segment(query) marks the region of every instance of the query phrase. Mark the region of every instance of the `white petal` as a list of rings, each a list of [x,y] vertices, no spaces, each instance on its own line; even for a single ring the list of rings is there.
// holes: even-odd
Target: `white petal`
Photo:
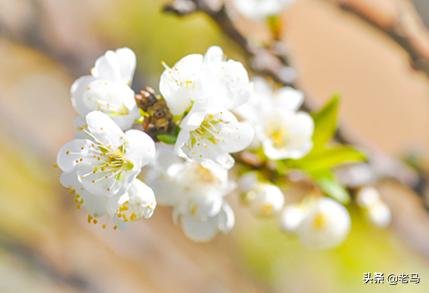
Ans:
[[[204,56],[204,62],[205,64],[212,63],[216,64],[220,62],[224,61],[224,54],[222,48],[218,46],[213,46],[209,48]]]
[[[309,210],[307,215],[297,229],[297,233],[304,244],[310,247],[322,249],[336,246],[342,242],[346,237],[350,229],[350,217],[345,207],[333,200],[328,198],[321,198],[310,204]]]
[[[154,160],[156,155],[155,144],[151,137],[142,131],[136,130],[128,130],[125,134],[127,143],[126,146],[125,156],[134,163],[136,168],[140,168]]]
[[[97,172],[94,172],[94,168],[97,168],[97,165],[77,165],[76,170],[79,181],[86,190],[95,195],[100,196],[110,197],[118,195],[122,195],[126,193],[129,187],[134,180],[140,172],[140,169],[134,169],[127,171],[122,170],[119,177],[119,172],[113,172],[109,170],[103,171],[98,168]]]
[[[98,79],[102,79],[115,82],[120,82],[126,84],[130,84],[133,76],[136,64],[136,59],[135,55],[131,49],[125,48],[116,50],[116,52],[111,51],[107,51],[104,55],[98,58],[92,71],[92,75]]]
[[[222,209],[218,217],[218,227],[221,232],[226,233],[230,231],[234,226],[235,222],[235,218],[234,213],[231,207],[226,203],[222,206]]]
[[[239,188],[241,192],[247,192],[254,188],[255,186],[258,182],[258,172],[254,171],[256,172],[249,172],[240,177],[239,182]]]
[[[357,194],[357,204],[362,207],[367,208],[381,201],[379,192],[375,188],[371,187],[365,187],[361,189],[360,189]]]
[[[112,81],[116,81],[120,80],[119,72],[120,73],[119,65],[117,61],[117,57],[114,52],[109,50],[104,55],[100,57],[96,60],[94,68],[91,70],[91,74],[98,79],[102,79]]]
[[[75,129],[76,133],[75,138],[80,139],[87,139],[91,140],[92,139],[84,130],[88,129],[87,128],[86,121],[83,117],[79,116],[77,116],[73,121],[73,125]]]
[[[205,108],[198,107],[201,105],[195,105],[192,110],[183,120],[180,125],[181,129],[190,131],[195,129],[199,127],[203,121],[207,113],[205,109]]]
[[[107,214],[111,217],[113,217],[115,212],[119,206],[119,201],[120,197],[115,197],[111,198],[105,197],[95,196],[88,192],[84,191],[79,194],[83,200],[83,205],[86,210],[91,216],[95,217],[99,217],[103,216]]]
[[[72,96],[73,104],[80,115],[85,115],[96,110],[100,111],[108,115],[123,129],[130,128],[134,121],[138,116],[138,109],[134,97],[134,93],[126,84],[104,80],[94,80],[88,83],[89,80],[78,80],[79,84],[77,91],[79,93]]]
[[[71,171],[73,172],[63,172],[60,177],[60,184],[66,188],[70,188],[75,190],[79,190],[81,187],[81,185],[79,181],[78,180],[76,173],[76,172]]]
[[[140,116],[139,110],[138,109],[136,105],[130,109],[129,114],[125,115],[115,115],[111,117],[116,124],[123,130],[127,130],[131,128],[135,122]]]
[[[121,77],[122,81],[127,82],[125,83],[131,84],[136,66],[136,56],[134,52],[130,49],[128,48],[123,48],[116,50],[116,52],[120,66]]]
[[[198,218],[188,214],[187,214],[180,217],[182,227],[186,236],[190,239],[197,242],[206,242],[211,240],[215,237],[218,232],[218,221],[217,217],[211,217],[204,221],[198,219]]]
[[[221,155],[214,156],[214,157],[210,155],[203,156],[203,158],[201,161],[201,163],[204,167],[209,168],[214,168],[218,167],[223,168],[227,170],[231,169],[234,165],[235,162],[232,156],[228,154],[219,154]],[[204,155],[204,151],[202,154]]]
[[[276,186],[271,184],[263,183],[258,183],[255,187],[248,192],[248,198],[250,202],[250,207],[254,214],[260,216],[271,216],[276,213],[280,211],[283,207],[284,203],[284,196],[281,190]]]
[[[247,72],[243,65],[239,62],[228,60],[229,61],[207,62],[206,61],[202,75],[202,81],[204,90],[206,93],[205,98],[205,102],[212,107],[223,107],[229,109],[235,108],[243,104],[249,99],[251,86]],[[220,57],[209,56],[210,61]],[[217,55],[208,51],[213,55]]]
[[[131,185],[128,191],[129,199],[129,204],[130,212],[134,212],[137,216],[138,219],[142,217],[146,219],[151,217],[156,207],[156,202],[154,194],[152,189],[141,181],[136,178]]]
[[[281,215],[280,222],[281,228],[286,231],[290,232],[294,232],[298,228],[305,216],[305,212],[303,208],[297,205],[288,205],[283,211]]]
[[[262,0],[264,1],[256,0],[235,0],[234,3],[235,6],[241,14],[254,20],[259,21],[266,19],[268,17],[280,14],[284,8],[285,8],[296,0]]]
[[[96,80],[94,77],[90,76],[83,76],[78,79],[72,84],[71,89],[71,98],[72,104],[75,109],[80,115],[84,116],[90,112],[88,109],[89,108],[86,104],[84,98],[85,93],[87,92],[91,83]]]
[[[284,87],[275,92],[275,96],[274,98],[278,107],[279,107],[283,110],[292,111],[297,111],[301,106],[304,100],[304,96],[302,92],[289,87]]]
[[[312,137],[314,129],[314,122],[309,114],[302,112],[294,113],[273,114],[271,120],[267,121],[266,128],[261,136],[260,135],[263,145],[265,154],[271,159],[275,160],[288,158],[297,159],[304,157],[312,148]],[[280,123],[279,127],[283,128],[287,135],[286,144],[281,146],[275,146],[270,137],[265,137],[266,133],[270,127],[270,123]]]
[[[380,202],[372,206],[368,209],[368,216],[372,223],[381,228],[385,228],[386,227],[391,223],[391,212],[389,208],[384,203]]]
[[[174,146],[165,144],[166,143],[159,142],[157,143],[156,144],[156,159],[157,160],[153,161],[153,165],[155,168],[158,167],[164,171],[166,172],[169,167],[174,164],[182,163],[183,161],[182,159],[177,156],[174,150]]]
[[[99,111],[93,111],[86,116],[86,122],[88,126],[88,130],[96,141],[101,143],[106,146],[110,146],[113,151],[124,143],[124,134],[121,130],[113,120],[103,113]]]
[[[67,172],[72,171],[75,167],[77,165],[86,163],[87,162],[80,159],[86,158],[91,145],[91,141],[84,139],[75,139],[65,144],[59,151],[57,155],[57,164],[62,171]]]
[[[254,137],[254,131],[251,125],[247,123],[239,122],[229,124],[222,128],[220,136],[221,136],[223,141],[222,148],[225,152],[232,153],[238,152],[243,150],[249,146],[252,142]]]
[[[160,172],[152,167],[150,167],[145,173],[145,180],[153,190],[155,194],[156,200],[159,205],[168,206],[175,206],[183,197],[180,187],[177,183],[175,179],[168,175]]]
[[[183,114],[182,113],[191,106],[191,103],[199,98],[201,89],[199,80],[200,76],[201,65],[203,61],[203,56],[198,54],[192,54],[183,58],[172,68],[167,68],[160,77],[160,91],[165,99],[170,110],[175,115]]]
[[[206,219],[215,215],[218,214],[222,206],[224,193],[222,195],[219,191],[213,190],[215,191],[207,191],[202,189],[198,193],[193,190],[193,194],[190,194],[191,197],[188,204],[186,208],[186,213],[192,213],[196,217],[202,219]],[[186,190],[184,190],[182,196],[186,196]]]

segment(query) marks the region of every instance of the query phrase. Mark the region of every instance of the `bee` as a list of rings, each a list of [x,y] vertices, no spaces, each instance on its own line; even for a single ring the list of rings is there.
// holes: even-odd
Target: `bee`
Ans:
[[[140,93],[139,95],[136,95],[136,102],[138,106],[143,112],[143,117],[144,119],[142,124],[145,131],[149,133],[152,137],[156,137],[156,135],[170,132],[174,127],[173,116],[169,110],[167,105],[165,101],[161,96],[157,95],[153,89],[149,87],[145,87]]]

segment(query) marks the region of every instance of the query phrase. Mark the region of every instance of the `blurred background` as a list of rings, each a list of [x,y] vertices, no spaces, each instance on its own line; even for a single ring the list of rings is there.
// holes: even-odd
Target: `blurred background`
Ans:
[[[280,232],[274,221],[257,220],[231,196],[237,215],[237,226],[230,235],[219,236],[209,244],[196,244],[186,239],[178,227],[172,223],[170,209],[159,207],[150,221],[141,221],[119,232],[87,224],[85,212],[75,209],[71,198],[58,183],[59,171],[53,168],[57,149],[73,136],[73,119],[75,115],[70,103],[69,88],[74,79],[88,72],[96,58],[106,50],[127,46],[138,54],[138,74],[133,87],[137,90],[147,84],[156,88],[163,61],[170,65],[186,54],[195,52],[202,53],[211,45],[222,45],[229,57],[242,60],[242,52],[222,34],[211,20],[200,14],[181,19],[160,12],[164,1],[148,0],[0,0],[0,292],[327,292],[429,292],[429,220],[416,199],[409,192],[391,184],[379,186],[394,214],[392,227],[384,230],[373,227],[358,210],[351,208],[353,222],[351,234],[341,247],[327,251],[314,251],[301,246],[297,240]],[[395,42],[352,15],[323,0],[299,0],[284,15],[284,37],[299,72],[302,86],[322,104],[333,92],[342,94],[341,120],[352,132],[387,153],[400,156],[411,151],[417,153],[426,166],[429,161],[429,80],[426,75],[411,68],[406,54]],[[418,273],[422,281],[417,285],[363,285],[364,272],[405,273]],[[392,0],[372,0],[381,15],[390,16]],[[253,32],[256,38],[264,38],[264,29],[243,19],[242,28]],[[421,0],[417,7],[422,16],[429,16],[428,1]]]

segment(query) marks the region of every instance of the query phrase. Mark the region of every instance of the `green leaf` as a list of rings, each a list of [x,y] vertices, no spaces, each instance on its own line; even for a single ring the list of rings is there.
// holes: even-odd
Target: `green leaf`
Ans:
[[[304,171],[310,174],[315,173],[326,170],[330,170],[339,166],[346,164],[362,162],[367,160],[366,155],[353,147],[348,145],[335,145],[324,149],[316,153],[311,154],[301,159],[294,162],[293,164]]]
[[[324,193],[336,200],[342,203],[346,204],[350,202],[350,195],[346,189],[337,181],[335,177],[331,172],[328,172],[321,175],[315,177],[315,180]]]
[[[333,137],[337,128],[337,122],[340,99],[341,96],[335,95],[324,105],[322,109],[312,115],[315,123],[315,130],[313,136],[313,152],[317,152],[327,144]]]
[[[173,134],[159,134],[158,136],[157,134],[157,139],[162,142],[172,145],[176,143],[177,139],[177,135]]]

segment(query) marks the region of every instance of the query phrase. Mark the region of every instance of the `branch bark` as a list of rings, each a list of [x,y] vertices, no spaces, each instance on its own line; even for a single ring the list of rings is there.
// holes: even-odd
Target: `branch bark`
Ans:
[[[389,3],[394,12],[390,14],[383,14],[377,6],[376,1],[339,0],[324,0],[324,1],[333,3],[343,10],[358,18],[370,26],[388,37],[403,49],[409,57],[410,63],[413,68],[424,73],[429,77],[429,32],[413,5],[410,1],[396,0]]]

